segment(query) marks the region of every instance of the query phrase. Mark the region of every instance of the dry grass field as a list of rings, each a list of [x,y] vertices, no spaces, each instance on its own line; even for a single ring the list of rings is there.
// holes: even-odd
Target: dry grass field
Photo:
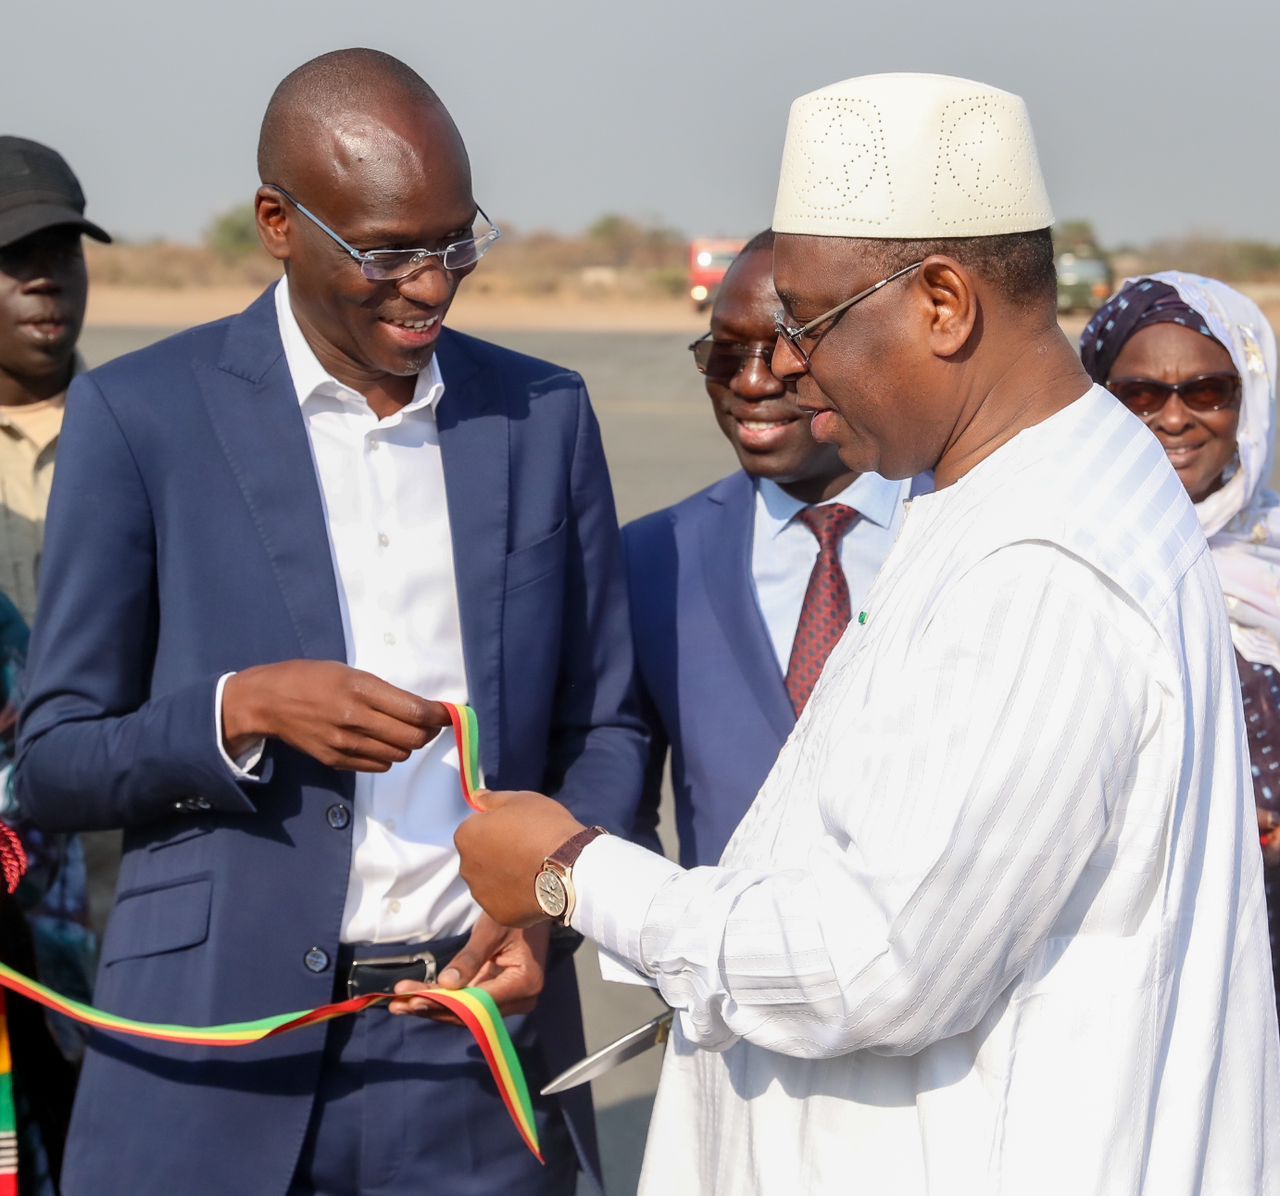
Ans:
[[[459,330],[483,334],[498,331],[530,332],[699,333],[706,329],[707,319],[682,298],[589,297],[571,293],[539,297],[496,291],[469,290],[464,286],[450,313],[449,324]],[[244,283],[180,287],[119,285],[95,280],[91,286],[86,326],[103,329],[183,328],[214,320],[244,309],[260,292],[263,287]],[[1280,283],[1241,284],[1239,288],[1258,302],[1274,327],[1280,328]],[[1085,317],[1073,314],[1063,319],[1064,330],[1078,337]]]
[[[449,324],[463,331],[482,332],[497,330],[530,331],[637,332],[701,332],[707,321],[684,300],[652,298],[639,299],[607,298],[590,299],[571,295],[537,298],[512,294],[470,293],[464,287],[450,312]],[[245,284],[179,288],[122,286],[94,282],[91,286],[86,326],[93,328],[183,328],[206,322],[240,311],[256,298],[262,288]]]

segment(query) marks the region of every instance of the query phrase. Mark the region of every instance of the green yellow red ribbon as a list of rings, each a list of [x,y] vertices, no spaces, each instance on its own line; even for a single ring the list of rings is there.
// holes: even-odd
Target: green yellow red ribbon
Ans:
[[[252,1021],[200,1027],[145,1022],[118,1016],[65,997],[0,963],[0,990],[7,989],[74,1020],[106,1032],[173,1043],[211,1047],[240,1047],[360,1011],[393,998],[388,994],[369,994],[304,1011],[276,1015]],[[512,1120],[529,1150],[542,1162],[531,1099],[523,1070],[501,1015],[491,996],[479,987],[454,990],[435,988],[413,994],[454,1014],[472,1032]],[[480,787],[477,719],[471,707],[446,703],[457,738],[462,789],[468,804],[479,810],[473,796]],[[3,995],[0,991],[0,1196],[6,1196],[4,1163],[5,1135],[13,1130],[12,1097],[8,1100],[9,1118],[6,1123],[4,1094],[8,1088],[8,1044],[3,1017]],[[8,864],[4,838],[0,836],[0,853]],[[16,1177],[16,1142],[13,1157]]]
[[[252,1021],[197,1027],[139,1021],[112,1014],[63,996],[0,963],[0,986],[85,1025],[111,1033],[172,1043],[212,1047],[244,1046],[364,1010],[369,1006],[392,999],[391,994],[369,994],[305,1011],[281,1014]],[[433,989],[413,994],[453,1013],[473,1033],[515,1126],[532,1153],[542,1161],[531,1101],[521,1065],[497,1007],[488,993],[475,987],[456,990]],[[3,1102],[0,1098],[0,1141],[4,1131]]]
[[[4,993],[0,990],[0,1196],[18,1196],[18,1150],[15,1100],[12,1081],[12,1064],[7,1012]]]
[[[475,800],[475,793],[483,787],[479,759],[478,723],[474,710],[469,705],[457,705],[445,702],[455,733],[458,748],[462,793],[469,806],[477,810],[483,809]]]

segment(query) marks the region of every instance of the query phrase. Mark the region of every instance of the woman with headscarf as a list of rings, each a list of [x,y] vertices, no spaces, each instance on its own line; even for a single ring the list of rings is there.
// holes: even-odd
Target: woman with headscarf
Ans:
[[[1275,334],[1256,304],[1222,282],[1181,272],[1166,272],[1130,280],[1095,315],[1082,335],[1081,354],[1086,370],[1144,422],[1159,439],[1196,508],[1221,579],[1240,677],[1263,856],[1274,966],[1280,963],[1280,694],[1280,497],[1267,487],[1272,467],[1277,364]]]

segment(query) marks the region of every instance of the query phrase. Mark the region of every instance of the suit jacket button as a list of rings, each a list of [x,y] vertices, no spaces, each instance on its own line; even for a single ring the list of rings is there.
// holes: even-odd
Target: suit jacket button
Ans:
[[[315,973],[323,972],[329,965],[330,961],[329,954],[319,947],[313,947],[304,955],[304,963],[307,969]]]
[[[329,806],[326,812],[326,817],[329,825],[336,830],[345,829],[350,823],[350,813],[347,807],[339,802]]]

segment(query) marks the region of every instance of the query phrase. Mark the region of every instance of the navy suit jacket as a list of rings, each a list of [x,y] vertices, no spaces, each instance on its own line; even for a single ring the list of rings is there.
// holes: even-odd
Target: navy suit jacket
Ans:
[[[651,755],[633,836],[655,849],[662,772],[669,748],[682,865],[689,867],[716,863],[797,721],[755,596],[751,571],[755,492],[751,476],[739,471],[683,501],[630,523],[623,531],[637,673],[650,727]]]
[[[716,865],[797,721],[754,589],[751,560],[756,496],[752,478],[741,470],[681,502],[629,524],[623,531],[639,687],[646,710],[652,744],[645,789],[632,837],[660,851],[656,831],[663,768],[669,748],[682,865]],[[912,485],[912,495],[932,489],[931,478],[924,474]]]
[[[354,779],[271,740],[259,783],[236,781],[219,755],[214,722],[215,680],[227,671],[298,657],[344,661],[346,649],[318,482],[269,291],[240,316],[189,331],[78,378],[71,389],[51,502],[16,773],[19,800],[49,830],[123,827],[125,848],[114,910],[104,937],[96,1000],[104,1008],[135,1018],[201,1025],[234,1021],[326,1003],[333,996],[334,970],[308,971],[303,959],[314,947],[336,957],[351,856],[350,822],[325,816],[334,804],[351,806]],[[627,700],[631,663],[623,569],[613,501],[595,419],[579,377],[557,367],[446,330],[437,347],[446,390],[437,413],[455,560],[469,690],[480,722],[482,765],[491,787],[553,792],[584,821],[624,831],[632,820],[645,758],[644,728]],[[229,1054],[95,1037],[83,1075],[67,1162],[79,1180],[111,1192],[285,1192],[307,1122],[325,1032],[318,1028]],[[539,1004],[550,1016],[573,1015],[552,1034],[553,1064],[570,1061],[582,1042],[571,972],[561,970],[569,990]],[[589,1101],[565,1104],[580,1155],[595,1170]]]

